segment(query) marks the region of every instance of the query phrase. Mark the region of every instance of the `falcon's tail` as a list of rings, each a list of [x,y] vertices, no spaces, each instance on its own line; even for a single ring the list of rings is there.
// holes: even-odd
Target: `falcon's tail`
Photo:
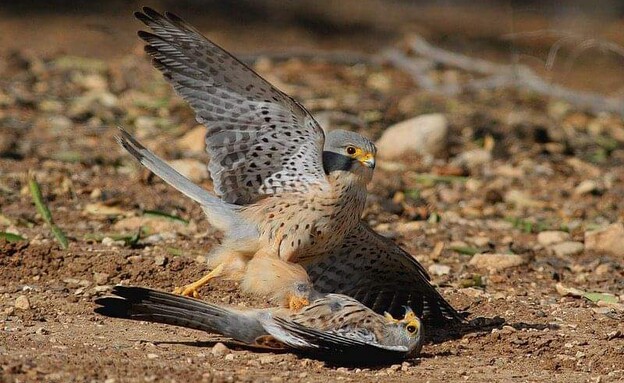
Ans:
[[[166,182],[188,197],[192,199],[201,205],[206,213],[211,224],[219,229],[223,231],[228,231],[240,218],[236,211],[236,207],[223,201],[197,185],[181,174],[160,158],[140,143],[131,135],[119,126],[120,135],[116,137],[118,143],[144,166]]]
[[[115,286],[112,292],[116,297],[99,298],[94,302],[101,306],[96,308],[95,312],[104,316],[160,323],[169,324],[223,335],[244,343],[251,344],[259,337],[268,334],[252,311],[248,313],[212,304],[195,299],[145,288],[135,287]]]

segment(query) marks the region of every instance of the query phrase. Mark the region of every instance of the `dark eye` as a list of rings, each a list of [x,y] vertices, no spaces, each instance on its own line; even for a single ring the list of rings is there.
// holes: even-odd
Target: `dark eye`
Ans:
[[[347,153],[350,155],[354,155],[356,152],[356,148],[352,146],[348,146],[346,149]]]
[[[409,333],[414,333],[416,331],[416,327],[412,325],[408,325],[406,328]]]

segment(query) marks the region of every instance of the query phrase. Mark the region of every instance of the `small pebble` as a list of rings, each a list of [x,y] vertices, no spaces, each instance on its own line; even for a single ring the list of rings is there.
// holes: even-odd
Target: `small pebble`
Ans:
[[[30,301],[29,301],[28,297],[24,295],[21,295],[16,298],[15,303],[14,305],[16,309],[25,310],[29,310],[31,307]]]
[[[222,343],[218,341],[213,347],[211,352],[213,356],[217,356],[218,357],[226,355],[229,351],[229,348]]]
[[[537,234],[537,242],[543,246],[549,246],[554,244],[563,242],[569,240],[570,234],[566,232],[560,231],[544,231]]]
[[[440,264],[432,264],[428,269],[429,273],[436,276],[447,275],[449,274],[451,269],[449,266]]]
[[[154,256],[154,264],[157,266],[164,266],[167,260],[165,256],[159,254]]]
[[[580,254],[584,251],[585,247],[583,243],[574,241],[565,241],[554,245],[549,248],[556,255],[562,257],[568,256],[572,256]]]

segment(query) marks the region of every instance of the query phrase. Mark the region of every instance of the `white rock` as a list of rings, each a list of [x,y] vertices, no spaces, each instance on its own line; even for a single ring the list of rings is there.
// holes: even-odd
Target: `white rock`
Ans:
[[[176,170],[194,182],[200,182],[208,178],[209,174],[206,165],[197,160],[191,159],[179,159],[177,160],[170,161],[171,166]]]
[[[570,234],[566,232],[560,231],[544,231],[537,234],[537,242],[543,246],[548,246],[566,241],[570,239]]]
[[[397,159],[404,155],[411,153],[426,155],[436,155],[445,149],[447,142],[448,126],[448,122],[445,116],[441,114],[426,114],[400,122],[386,129],[381,137],[376,144],[378,151],[378,157],[386,159]]]
[[[470,168],[478,167],[491,161],[492,157],[491,152],[483,149],[475,149],[463,152],[462,152],[451,161],[452,164],[458,166],[464,166]]]
[[[225,355],[229,352],[229,348],[222,343],[218,341],[213,347],[211,352],[213,356],[215,356],[220,357]]]
[[[21,295],[17,297],[15,301],[14,306],[16,309],[25,310],[29,310],[31,307],[30,302],[27,296],[23,295]]]
[[[450,267],[446,265],[438,264],[432,264],[428,269],[429,273],[436,276],[447,275],[450,273]]]
[[[491,272],[499,271],[508,268],[515,267],[521,265],[525,262],[524,258],[518,255],[514,254],[479,253],[481,254],[475,254],[470,261],[470,265],[480,268],[486,269]]]
[[[582,195],[591,193],[597,190],[598,190],[598,185],[595,181],[591,180],[584,180],[575,188],[574,193],[576,195]]]
[[[557,256],[570,256],[577,255],[583,252],[585,248],[584,244],[580,242],[572,241],[563,241],[565,242],[558,243],[550,246],[550,250]]]
[[[624,224],[620,223],[615,223],[603,229],[585,232],[585,245],[587,250],[600,251],[611,253],[618,256],[624,257]]]

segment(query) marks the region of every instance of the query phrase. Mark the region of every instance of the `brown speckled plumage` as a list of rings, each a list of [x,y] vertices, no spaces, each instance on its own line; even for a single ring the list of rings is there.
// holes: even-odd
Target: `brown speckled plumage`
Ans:
[[[119,141],[140,162],[178,190],[202,205],[211,224],[225,233],[225,240],[210,255],[208,263],[216,270],[201,280],[219,276],[241,281],[242,289],[280,299],[297,294],[296,287],[311,280],[321,292],[340,292],[354,297],[378,313],[389,311],[397,315],[404,305],[410,305],[428,324],[443,326],[461,321],[461,317],[429,283],[429,276],[418,262],[394,243],[376,233],[360,220],[366,197],[366,185],[372,177],[376,149],[370,141],[355,133],[344,131],[332,131],[326,135],[307,111],[297,102],[275,88],[236,59],[172,14],[162,15],[146,7],[143,12],[135,15],[154,32],[139,32],[156,67],[196,112],[197,120],[207,126],[206,147],[211,157],[209,168],[217,197],[189,181],[123,131]]]
[[[319,295],[297,313],[281,308],[257,309],[237,308],[217,305],[195,299],[139,287],[116,286],[111,293],[116,296],[97,299],[96,312],[105,316],[169,324],[220,334],[255,347],[303,352],[312,352],[323,358],[360,363],[383,363],[391,359],[401,359],[407,356],[415,357],[420,350],[424,338],[420,320],[408,309],[402,314],[400,319],[380,315],[348,296],[336,294]]]
[[[375,149],[372,143],[359,135],[344,131],[331,132],[327,138],[318,124],[300,104],[275,88],[243,64],[175,16],[168,14],[162,15],[147,8],[136,17],[150,27],[153,33],[140,31],[139,35],[147,44],[145,48],[156,66],[175,89],[195,110],[198,121],[207,126],[206,148],[210,158],[209,169],[216,193],[223,202],[230,204],[240,223],[225,225],[226,239],[221,247],[214,251],[209,261],[212,268],[223,267],[218,276],[242,280],[245,290],[283,297],[289,295],[289,287],[308,280],[307,274],[296,262],[317,257],[339,245],[346,234],[358,224],[366,199],[366,185],[372,177]],[[255,257],[272,257],[274,266],[280,261],[287,262],[279,267],[284,273],[271,273],[257,269],[267,262],[249,262]],[[215,213],[209,208],[204,208],[209,218]],[[217,225],[223,220],[217,216]],[[325,158],[326,152],[334,155]]]

